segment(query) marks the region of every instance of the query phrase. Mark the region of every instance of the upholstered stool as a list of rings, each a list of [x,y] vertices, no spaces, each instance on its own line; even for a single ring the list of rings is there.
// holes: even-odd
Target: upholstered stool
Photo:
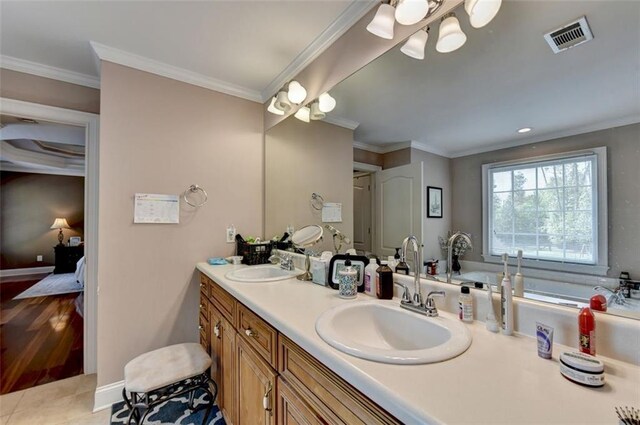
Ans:
[[[183,343],[162,348],[141,355],[127,363],[124,370],[125,380],[125,387],[123,391],[123,397],[130,410],[127,422],[129,425],[134,418],[137,424],[142,424],[153,407],[170,399],[187,394],[189,395],[188,407],[193,411],[194,394],[197,389],[201,389],[209,395],[210,399],[203,421],[205,425],[217,394],[217,385],[209,376],[208,370],[212,363],[211,359],[199,343]],[[214,387],[214,393],[211,392],[210,385]],[[126,394],[130,392],[130,399]]]

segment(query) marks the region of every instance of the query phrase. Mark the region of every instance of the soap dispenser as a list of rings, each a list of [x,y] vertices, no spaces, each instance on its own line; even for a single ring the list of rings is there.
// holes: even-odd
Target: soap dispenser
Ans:
[[[400,248],[396,248],[396,253],[398,256],[398,263],[396,267],[395,268],[395,272],[399,274],[409,275],[409,267],[406,262],[405,259],[405,252],[401,255],[399,255]]]
[[[352,265],[349,254],[346,254],[346,260],[345,258],[344,268],[338,271],[339,283],[339,292],[338,294],[340,298],[348,299],[352,299],[357,297],[357,271]]]

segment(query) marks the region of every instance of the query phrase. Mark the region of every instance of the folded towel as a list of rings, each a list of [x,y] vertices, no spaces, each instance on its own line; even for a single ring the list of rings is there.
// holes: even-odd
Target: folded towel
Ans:
[[[215,258],[210,258],[207,260],[208,264],[213,265],[225,265],[229,263],[223,258],[219,257],[213,257]]]

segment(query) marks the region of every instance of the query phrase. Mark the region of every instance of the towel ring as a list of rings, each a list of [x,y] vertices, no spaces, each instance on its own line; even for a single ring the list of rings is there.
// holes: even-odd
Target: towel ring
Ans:
[[[183,197],[184,201],[189,205],[195,208],[201,207],[202,206],[207,202],[208,198],[207,192],[201,187],[196,184],[197,185],[192,185],[184,192]],[[204,199],[202,202],[198,203],[193,203],[189,201],[188,196],[189,194],[193,194],[199,191],[204,195]]]
[[[314,192],[313,194],[312,192],[310,203],[311,201],[311,206],[315,209],[319,211],[323,209],[324,204],[324,200],[322,196]],[[320,204],[318,207],[318,203]]]

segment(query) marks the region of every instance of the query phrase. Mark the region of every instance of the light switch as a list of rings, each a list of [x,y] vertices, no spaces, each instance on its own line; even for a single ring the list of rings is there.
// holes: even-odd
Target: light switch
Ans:
[[[228,226],[226,230],[226,242],[229,243],[233,243],[235,242],[236,230],[234,226],[232,225],[230,226]]]

